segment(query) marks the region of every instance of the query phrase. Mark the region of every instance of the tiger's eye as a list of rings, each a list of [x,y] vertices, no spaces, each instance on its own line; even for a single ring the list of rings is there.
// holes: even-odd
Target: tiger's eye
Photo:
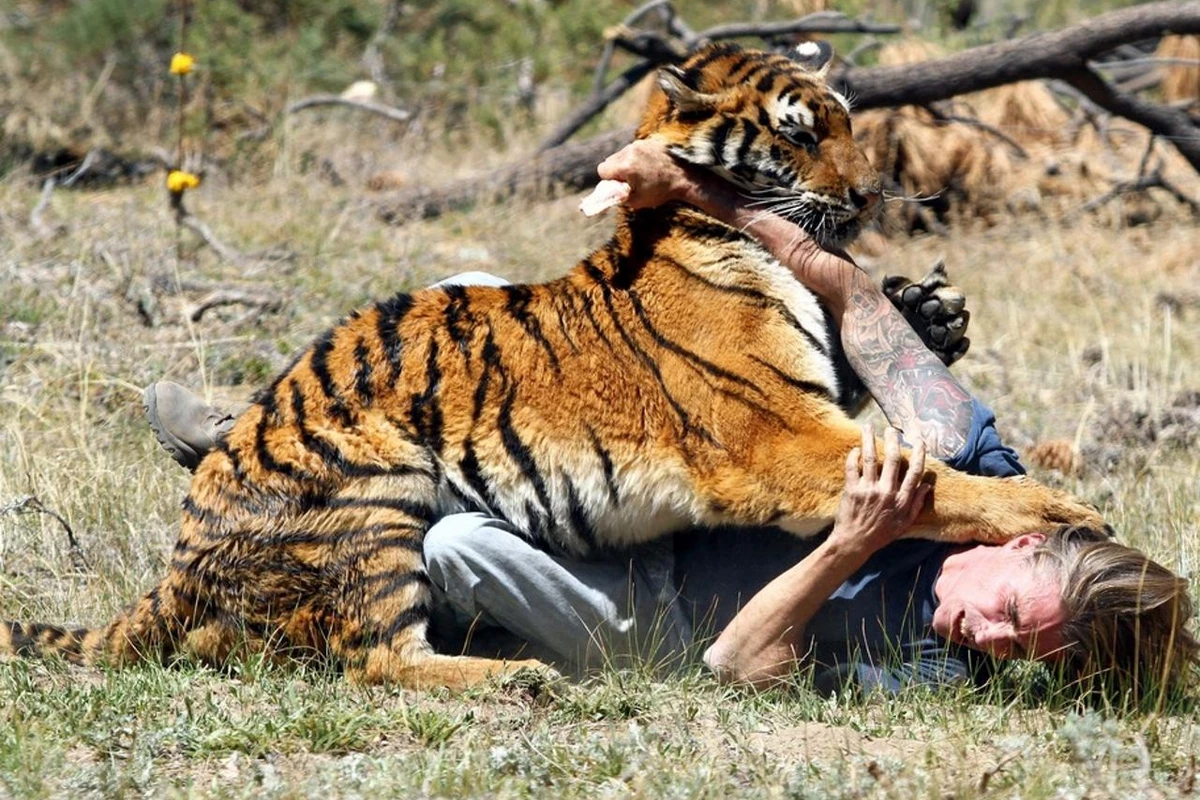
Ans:
[[[816,147],[818,143],[815,135],[807,130],[797,129],[784,130],[784,136],[792,143],[798,146],[808,149],[812,149]]]

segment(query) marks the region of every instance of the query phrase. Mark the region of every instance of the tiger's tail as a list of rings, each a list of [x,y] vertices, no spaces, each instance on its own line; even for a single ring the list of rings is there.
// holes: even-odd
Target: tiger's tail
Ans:
[[[185,621],[174,601],[174,594],[164,584],[152,590],[103,628],[70,628],[43,623],[7,621],[0,624],[0,656],[16,656],[30,658],[58,657],[74,664],[123,666],[170,655],[186,631]]]

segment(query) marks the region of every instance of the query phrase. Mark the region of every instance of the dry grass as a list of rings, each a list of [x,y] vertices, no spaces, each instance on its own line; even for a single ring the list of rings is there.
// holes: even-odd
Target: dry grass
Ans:
[[[1162,89],[1164,99],[1169,103],[1188,102],[1195,104],[1200,102],[1200,64],[1168,64],[1160,68],[1163,76]],[[1200,36],[1194,35],[1164,37],[1155,52],[1157,58],[1185,60],[1195,62],[1200,61]]]

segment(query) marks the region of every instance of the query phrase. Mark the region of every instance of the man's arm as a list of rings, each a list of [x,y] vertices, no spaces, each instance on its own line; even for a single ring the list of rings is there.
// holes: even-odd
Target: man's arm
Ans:
[[[931,455],[945,459],[956,454],[964,444],[971,425],[971,398],[940,361],[923,343],[878,287],[847,256],[824,251],[796,225],[774,214],[749,207],[732,185],[709,174],[683,166],[652,141],[635,142],[599,165],[601,178],[626,181],[632,188],[629,205],[649,208],[675,199],[693,205],[730,225],[750,233],[824,301],[838,323],[846,356],[893,426],[900,428],[910,441],[925,441]]]
[[[863,427],[862,447],[853,449],[846,460],[846,486],[831,533],[812,553],[761,589],[738,613],[705,654],[704,661],[722,681],[765,687],[791,674],[804,655],[804,633],[809,621],[834,590],[858,570],[874,552],[895,540],[909,528],[925,502],[930,487],[920,482],[924,472],[925,450],[921,442],[913,449],[907,471],[903,467],[899,438],[895,427],[885,431],[885,456],[881,471],[877,472],[874,429],[869,425]]]

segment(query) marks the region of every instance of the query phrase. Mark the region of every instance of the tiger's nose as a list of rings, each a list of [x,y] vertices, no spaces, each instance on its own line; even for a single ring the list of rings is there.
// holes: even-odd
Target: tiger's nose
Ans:
[[[850,201],[857,210],[861,211],[875,208],[881,200],[881,193],[877,188],[871,187],[860,187],[857,189],[852,188],[848,191]]]

